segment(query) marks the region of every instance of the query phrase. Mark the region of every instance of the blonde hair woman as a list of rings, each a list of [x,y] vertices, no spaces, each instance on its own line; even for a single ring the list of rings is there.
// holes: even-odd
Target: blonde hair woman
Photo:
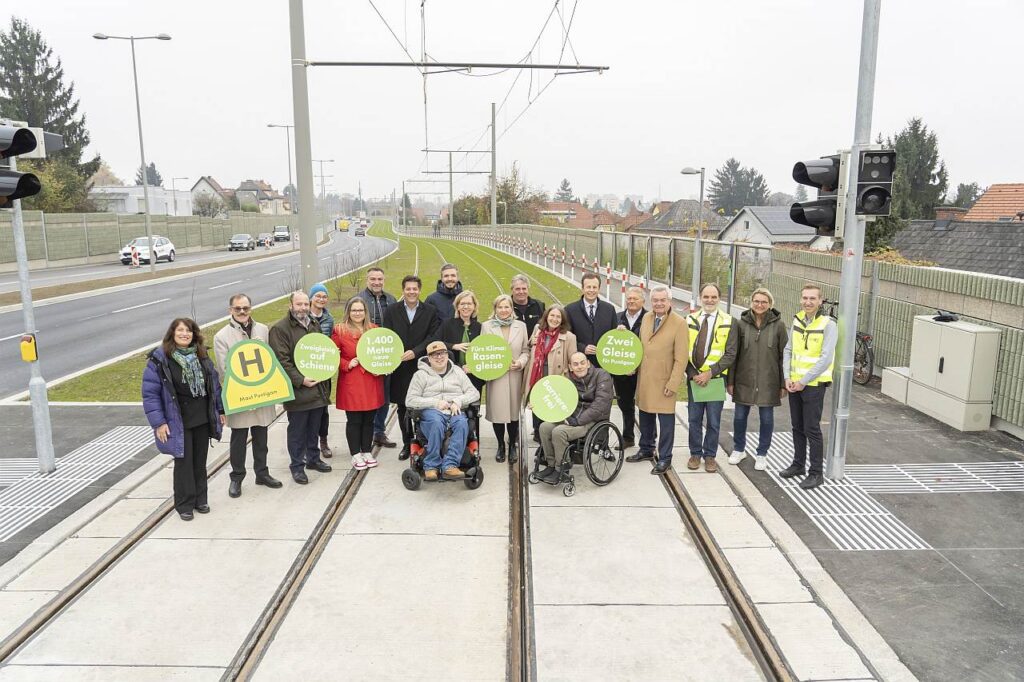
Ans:
[[[496,461],[504,462],[506,457],[505,434],[507,424],[508,438],[508,460],[514,464],[518,459],[519,415],[522,404],[523,384],[523,372],[529,361],[527,328],[525,324],[515,318],[513,299],[508,294],[501,294],[494,300],[492,317],[481,325],[481,335],[492,334],[502,337],[511,347],[512,361],[509,371],[503,377],[487,382],[486,418],[491,421],[498,444]]]
[[[444,342],[454,363],[466,372],[475,388],[482,393],[485,382],[477,377],[469,373],[465,361],[465,353],[470,343],[481,334],[481,324],[477,317],[479,304],[473,291],[466,290],[456,296],[453,303],[454,309],[454,317],[446,320],[442,324],[438,332],[438,340]]]

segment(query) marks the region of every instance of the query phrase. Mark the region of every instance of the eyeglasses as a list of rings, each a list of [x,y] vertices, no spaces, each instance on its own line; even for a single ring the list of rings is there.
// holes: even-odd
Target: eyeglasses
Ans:
[[[447,356],[447,351],[436,351],[436,352],[428,354],[430,358],[435,358],[443,356]]]
[[[251,308],[250,306],[233,306],[231,311],[238,313],[245,313],[250,312]]]
[[[769,305],[769,302],[765,300],[754,300],[753,302],[752,300],[752,305],[765,305],[765,306]]]

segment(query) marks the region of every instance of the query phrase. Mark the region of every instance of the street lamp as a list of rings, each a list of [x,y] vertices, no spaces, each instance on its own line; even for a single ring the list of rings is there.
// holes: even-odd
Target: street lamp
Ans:
[[[149,248],[149,264],[151,273],[155,274],[156,255],[152,232],[151,222],[147,171],[144,150],[140,103],[134,42],[138,40],[154,39],[159,40],[171,40],[170,36],[164,33],[150,36],[112,36],[101,33],[96,33],[92,36],[98,40],[129,40],[131,47],[132,62],[138,126],[145,209],[145,220],[146,232]]]
[[[705,173],[705,167],[698,169],[691,167],[687,167],[681,170],[682,175],[700,175],[700,188],[698,212],[698,223],[694,245],[693,268],[691,291],[691,312],[698,310],[698,302],[700,282],[700,274],[702,255],[701,239],[703,230],[703,204]]]
[[[267,124],[267,128],[282,128],[286,129],[287,156],[288,179],[288,183],[291,187],[293,193],[290,198],[289,203],[293,215],[297,209],[297,192],[292,181],[292,173],[291,148],[290,144],[291,134],[291,129],[294,129],[294,125],[286,124]]]
[[[495,203],[503,205],[503,217],[502,224],[505,224],[507,221],[507,202],[503,201],[498,201]]]
[[[176,190],[175,181],[179,179],[188,180],[188,177],[175,177],[171,178],[172,186],[172,192],[174,211],[173,216],[178,216],[177,211]]]

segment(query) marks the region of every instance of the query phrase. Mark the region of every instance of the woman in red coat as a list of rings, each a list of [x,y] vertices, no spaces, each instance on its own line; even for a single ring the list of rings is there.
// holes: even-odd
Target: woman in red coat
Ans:
[[[360,297],[352,297],[347,303],[342,321],[336,325],[332,334],[332,339],[340,350],[340,367],[336,398],[336,407],[347,412],[346,436],[354,468],[358,470],[375,467],[379,464],[372,454],[373,421],[376,412],[384,403],[383,377],[368,373],[360,364],[356,355],[357,345],[362,334],[376,326],[369,321],[365,302]]]

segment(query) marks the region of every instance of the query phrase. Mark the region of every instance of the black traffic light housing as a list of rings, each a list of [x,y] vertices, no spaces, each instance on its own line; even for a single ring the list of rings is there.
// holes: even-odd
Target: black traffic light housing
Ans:
[[[817,188],[817,200],[813,201],[794,203],[790,210],[790,218],[796,223],[813,227],[819,236],[827,236],[842,237],[845,199],[845,165],[848,154],[843,153],[824,157],[814,160],[798,162],[794,165],[792,176],[797,183]]]
[[[883,149],[885,150],[867,150],[859,153],[856,202],[855,215],[874,216],[889,216],[891,211],[892,185],[896,159],[895,150]]]
[[[0,207],[9,207],[14,200],[37,195],[41,189],[40,181],[33,173],[20,173],[9,170],[0,170]],[[37,139],[35,133],[28,128],[0,125],[0,160],[14,157],[34,151],[37,145]]]

